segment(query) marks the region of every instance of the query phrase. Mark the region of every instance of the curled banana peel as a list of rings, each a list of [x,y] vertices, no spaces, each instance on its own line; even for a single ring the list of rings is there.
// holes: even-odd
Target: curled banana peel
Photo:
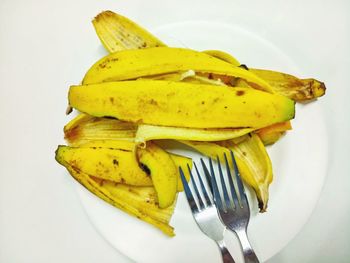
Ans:
[[[161,139],[189,140],[194,141],[215,141],[226,140],[234,138],[239,137],[252,131],[252,128],[237,128],[215,129],[201,129],[178,127],[172,127],[140,124],[138,126],[135,138],[135,142],[140,145],[143,146],[147,141]]]
[[[70,146],[78,147],[78,146],[95,144],[105,144],[105,140],[113,144],[113,141],[117,140],[118,148],[125,140],[124,144],[132,147],[135,141],[138,146],[144,147],[146,142],[151,140],[162,139],[194,140],[197,141],[217,141],[231,139],[243,135],[252,131],[254,129],[248,128],[218,129],[196,129],[176,127],[148,125],[137,125],[134,123],[120,121],[114,118],[99,118],[89,115],[81,113],[67,124],[64,128],[65,139],[66,139]]]
[[[76,117],[69,122],[64,128],[64,133],[66,141],[72,146],[79,146],[84,144],[89,141],[108,140],[126,140],[133,141],[136,133],[137,125],[133,123],[123,122],[115,119],[107,118],[97,118],[90,115],[85,114],[81,113]]]
[[[170,236],[174,236],[173,228],[169,226],[169,222],[174,210],[177,196],[177,192],[183,191],[182,183],[178,183],[180,176],[177,170],[178,166],[187,166],[192,167],[192,159],[168,153],[149,141],[147,149],[137,149],[134,142],[113,140],[91,140],[86,142],[78,147],[60,145],[56,151],[56,160],[67,169],[70,174],[80,183],[93,193],[114,206],[155,226]],[[140,160],[139,163],[135,156],[135,149]],[[186,180],[189,180],[189,173],[185,173]]]
[[[263,144],[260,139],[256,134],[252,133],[244,136],[244,140],[236,143],[232,140],[224,141],[220,142],[220,146],[218,143],[206,142],[202,142],[180,141],[183,143],[203,154],[214,159],[221,157],[225,154],[229,156],[231,150],[233,151],[241,176],[245,183],[254,189],[258,200],[258,204],[261,212],[265,212],[267,208],[269,196],[269,186],[273,178],[272,167],[270,159]],[[221,158],[219,159],[222,161],[225,159]]]
[[[146,172],[150,174],[155,189],[157,193],[159,205],[160,208],[165,208],[171,205],[175,201],[178,185],[178,173],[177,168],[173,160],[169,155],[169,154],[153,143],[149,142],[146,149],[141,148],[137,149],[137,157],[143,168]]]
[[[288,74],[275,71],[258,69],[249,69],[249,71],[268,82],[271,86],[274,92],[285,96],[298,102],[308,101],[313,100],[324,95],[326,90],[326,87],[324,83],[312,78],[304,79],[300,79],[294,76]],[[244,80],[240,83],[246,83],[243,85],[237,85],[240,86],[246,86],[247,84]]]
[[[196,72],[211,73],[236,77],[244,79],[249,83],[254,83],[256,88],[272,93],[272,89],[268,83],[246,70],[201,52],[189,49],[182,48],[160,47],[155,48],[139,49],[121,51],[109,54],[95,63],[87,72],[83,80],[83,84],[91,84],[112,81],[136,79],[145,76],[164,74],[180,71],[192,70]]]
[[[278,139],[285,134],[285,132],[292,129],[291,122],[287,121],[288,122],[284,122],[271,125],[260,129],[256,131],[256,133],[260,138],[264,144],[265,145],[270,145],[275,143]]]
[[[269,186],[273,179],[273,174],[271,161],[262,141],[258,135],[254,133],[250,133],[249,135],[246,135],[246,139],[240,143],[236,143],[233,141],[223,141],[219,143],[234,152],[235,156],[238,160],[237,164],[239,168],[242,177],[245,182],[254,189],[258,200],[258,204],[261,212],[266,212],[269,196]]]
[[[156,193],[153,187],[129,186],[131,185],[120,184],[91,176],[83,172],[73,165],[67,163],[62,155],[62,148],[58,148],[56,152],[56,160],[66,168],[72,176],[74,178],[81,184],[91,192],[108,203],[126,212],[131,215],[136,217],[155,226],[169,236],[174,236],[174,229],[169,224],[172,215],[175,207],[175,201],[172,205],[165,209],[160,209],[157,204],[157,198]]]
[[[156,47],[165,46],[165,44],[146,30],[138,25],[134,22],[127,18],[119,14],[117,14],[111,11],[103,11],[94,18],[92,22],[98,36],[105,48],[111,53],[122,50],[140,48]]]
[[[219,87],[221,86],[150,80],[138,81],[119,81],[77,86],[71,86],[68,95],[70,105],[80,111],[96,117],[110,116],[120,120],[142,124],[177,127],[202,128],[259,128],[294,118],[295,102],[283,96],[269,93],[254,89]]]

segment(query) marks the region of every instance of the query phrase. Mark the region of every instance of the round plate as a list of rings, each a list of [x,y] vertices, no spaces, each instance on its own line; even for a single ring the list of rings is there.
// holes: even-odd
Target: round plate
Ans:
[[[294,129],[274,145],[268,148],[274,171],[274,180],[270,187],[270,198],[268,211],[262,215],[257,212],[257,204],[252,193],[250,197],[252,213],[248,233],[252,244],[259,258],[263,261],[267,260],[283,248],[301,229],[309,217],[318,199],[326,173],[327,159],[327,136],[325,126],[317,102],[306,104],[298,104],[296,108],[296,118],[292,123]],[[167,237],[154,227],[128,215],[104,202],[90,193],[82,187],[78,185],[78,191],[84,206],[92,222],[104,238],[121,252],[136,262],[162,263],[193,262],[221,262],[221,258],[215,243],[207,237],[199,230],[194,221],[183,193],[180,193],[171,224],[175,229],[176,236],[172,238]],[[232,54],[242,63],[252,67],[273,69],[296,74],[300,73],[290,57],[294,54],[285,54],[270,42],[242,29],[225,24],[196,21],[161,26],[155,31],[160,38],[171,46],[185,47],[199,50],[216,49],[226,51]],[[240,248],[234,235],[230,232],[226,232],[226,241],[237,262],[242,262]],[[196,160],[200,155],[185,149],[179,149]]]

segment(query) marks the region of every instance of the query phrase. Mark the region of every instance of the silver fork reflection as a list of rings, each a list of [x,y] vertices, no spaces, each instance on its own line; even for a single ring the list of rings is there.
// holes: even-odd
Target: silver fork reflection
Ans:
[[[224,154],[225,163],[232,200],[230,200],[219,158],[217,158],[218,167],[223,196],[223,198],[221,197],[215,177],[212,160],[209,159],[211,186],[217,208],[220,216],[224,225],[236,234],[240,241],[244,257],[246,263],[258,263],[259,261],[249,242],[247,234],[247,228],[250,217],[250,210],[249,205],[242,181],[240,177],[238,168],[232,150],[231,152],[231,159],[236,179],[238,191],[236,191],[233,181],[227,156]],[[207,178],[210,175],[206,174]],[[205,171],[207,173],[206,168]]]
[[[221,252],[222,258],[224,263],[236,263],[227,249],[226,245],[223,239],[223,235],[225,228],[219,218],[218,213],[211,196],[208,192],[195,163],[194,165],[200,185],[200,190],[197,186],[192,174],[190,167],[188,165],[187,167],[190,174],[191,180],[193,186],[194,192],[193,194],[185,178],[183,171],[181,167],[179,167],[181,178],[183,184],[186,197],[194,218],[201,231],[216,242]],[[195,195],[198,201],[198,205],[197,205],[193,195]]]

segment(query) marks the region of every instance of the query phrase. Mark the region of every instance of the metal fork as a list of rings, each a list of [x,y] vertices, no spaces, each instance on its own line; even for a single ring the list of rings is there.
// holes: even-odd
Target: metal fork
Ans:
[[[187,167],[190,174],[192,184],[193,186],[194,192],[193,194],[185,178],[183,171],[181,167],[179,167],[179,170],[187,199],[189,205],[192,211],[193,216],[197,224],[203,233],[216,242],[220,250],[222,257],[224,263],[236,263],[227,249],[226,245],[223,239],[223,234],[226,228],[223,225],[219,218],[218,213],[211,196],[209,195],[203,182],[197,167],[194,162],[194,166],[198,177],[203,198],[203,200],[192,174],[190,167],[188,165]],[[194,194],[198,202],[198,206],[195,201]]]
[[[211,185],[215,202],[221,219],[225,226],[236,234],[240,241],[241,247],[243,251],[244,259],[246,263],[258,263],[259,261],[249,242],[247,234],[247,228],[250,217],[250,212],[249,205],[242,181],[239,172],[233,152],[231,150],[231,159],[237,183],[238,193],[237,192],[234,185],[227,156],[224,154],[225,163],[229,185],[232,198],[231,202],[224,178],[219,158],[217,158],[218,167],[222,189],[223,197],[221,197],[215,177],[212,160],[209,158]]]

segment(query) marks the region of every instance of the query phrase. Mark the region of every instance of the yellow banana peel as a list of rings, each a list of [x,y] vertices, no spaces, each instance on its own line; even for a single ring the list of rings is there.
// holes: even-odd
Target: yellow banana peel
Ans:
[[[182,71],[192,70],[196,72],[212,73],[237,77],[244,79],[249,83],[253,83],[257,88],[273,93],[269,84],[248,71],[239,67],[234,66],[226,62],[201,52],[182,48],[159,47],[157,48],[137,49],[120,51],[108,55],[96,62],[87,72],[83,80],[83,84],[91,84],[112,81],[136,79],[145,76],[149,76],[175,72]]]
[[[125,141],[124,144],[133,147],[134,141],[140,145],[144,145],[146,141],[158,139],[174,139],[185,140],[208,141],[214,141],[225,140],[237,137],[253,131],[254,130],[249,128],[235,129],[197,129],[161,126],[147,125],[137,125],[133,123],[120,121],[113,118],[99,118],[81,113],[66,125],[64,129],[66,139],[70,146],[94,146],[107,147],[114,144],[113,141],[117,141],[117,146],[120,147],[121,141]]]
[[[233,151],[241,176],[245,183],[253,188],[257,196],[260,212],[265,212],[267,208],[269,196],[268,188],[273,178],[271,161],[262,142],[256,134],[253,133],[249,135],[246,135],[244,140],[236,144],[232,140],[219,142],[222,145],[210,142],[203,142],[181,141],[183,143],[203,154],[214,159],[218,157],[223,161],[222,157],[225,153],[228,157],[231,149]]]
[[[116,184],[112,182],[107,180],[103,180],[96,178],[92,177],[99,185],[110,192],[113,197],[124,199],[121,194],[128,196],[127,191],[132,193],[131,196],[133,197],[128,200],[128,204],[138,208],[142,212],[163,223],[169,224],[169,220],[172,215],[176,203],[175,201],[172,205],[165,209],[160,209],[158,206],[158,202],[157,195],[155,191],[154,187],[145,187],[133,186],[122,184]],[[146,202],[149,205],[145,205]]]
[[[273,90],[277,93],[283,95],[296,101],[306,101],[315,99],[324,95],[326,90],[326,87],[324,83],[314,79],[300,79],[294,76],[288,74],[275,71],[258,69],[249,69],[250,72],[263,79],[270,84]]]
[[[252,133],[247,135],[245,140],[237,144],[232,141],[224,141],[220,143],[229,149],[233,151],[242,177],[245,182],[254,189],[257,196],[260,212],[266,212],[269,196],[269,186],[273,179],[273,174],[271,161],[262,141],[257,134]]]
[[[56,152],[56,160],[66,168],[72,176],[74,178],[81,184],[91,192],[103,200],[127,213],[153,225],[161,230],[166,234],[170,236],[174,236],[174,230],[169,224],[170,219],[175,207],[175,202],[166,209],[160,209],[156,203],[155,191],[153,187],[139,187],[113,183],[106,180],[102,180],[88,175],[65,161],[62,157],[60,147]]]
[[[165,46],[160,40],[151,34],[146,30],[134,22],[127,18],[119,14],[117,14],[111,11],[103,11],[95,17],[95,18],[92,22],[99,38],[106,49],[111,53],[122,50],[139,48],[143,48]]]
[[[85,114],[81,113],[67,124],[64,128],[65,139],[66,139],[70,146],[79,146],[84,144],[89,141],[114,140],[126,140],[133,141],[135,136],[136,132],[137,125],[133,123],[123,122],[115,119],[107,118],[98,118]]]
[[[178,172],[174,162],[170,155],[159,147],[154,144],[149,142],[146,149],[139,148],[136,153],[139,161],[142,165],[143,169],[150,174],[155,189],[157,193],[159,205],[160,208],[165,208],[171,205],[175,200],[178,187]]]
[[[69,102],[71,106],[82,112],[98,117],[110,116],[125,121],[143,124],[177,127],[202,128],[259,128],[294,118],[294,102],[286,97],[253,89],[220,87],[212,85],[205,85],[186,83],[148,80],[140,81],[120,81],[78,86],[71,86],[69,93]]]
[[[139,166],[135,158],[134,151],[116,148],[90,147],[76,147],[62,146],[62,145],[58,147],[58,152],[60,157],[61,163],[68,164],[78,170],[88,175],[103,179],[109,180],[118,183],[123,183],[131,185],[144,186],[152,186],[152,181],[149,175],[144,172]]]
[[[242,128],[206,129],[200,129],[190,128],[174,127],[160,126],[152,125],[140,124],[137,129],[135,140],[136,144],[144,145],[146,141],[161,139],[189,140],[198,141],[215,141],[226,140],[238,137],[253,131],[253,128]]]

